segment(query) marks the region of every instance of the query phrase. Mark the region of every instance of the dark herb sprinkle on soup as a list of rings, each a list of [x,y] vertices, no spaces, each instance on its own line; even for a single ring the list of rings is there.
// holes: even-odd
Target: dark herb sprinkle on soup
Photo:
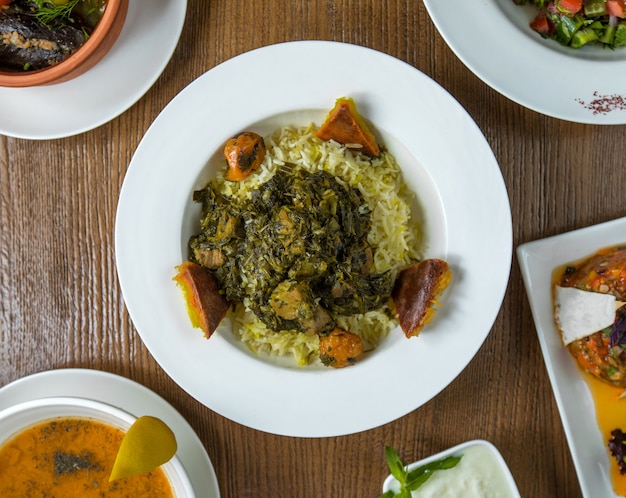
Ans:
[[[88,451],[81,455],[80,455],[69,452],[55,451],[53,455],[54,467],[54,475],[59,476],[67,474],[73,474],[80,470],[99,469],[101,466],[97,463],[93,461],[94,455]]]

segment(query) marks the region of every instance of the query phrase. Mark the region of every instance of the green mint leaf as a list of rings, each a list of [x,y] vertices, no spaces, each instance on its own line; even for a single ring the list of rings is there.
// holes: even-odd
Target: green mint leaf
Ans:
[[[403,486],[402,486],[399,494],[395,496],[397,496],[399,498],[411,498],[411,491],[405,487]]]
[[[415,490],[422,486],[431,476],[436,470],[444,470],[452,468],[458,464],[462,457],[461,455],[457,457],[448,457],[426,464],[415,469],[408,473],[405,484],[409,490]]]
[[[433,471],[427,471],[410,479],[408,479],[405,485],[407,489],[412,490],[417,490],[433,475]]]
[[[390,490],[377,497],[380,498],[395,498],[396,496],[396,494],[391,490]]]
[[[395,449],[390,446],[386,446],[385,451],[387,463],[391,473],[398,482],[403,486],[406,481],[407,477],[407,472]]]

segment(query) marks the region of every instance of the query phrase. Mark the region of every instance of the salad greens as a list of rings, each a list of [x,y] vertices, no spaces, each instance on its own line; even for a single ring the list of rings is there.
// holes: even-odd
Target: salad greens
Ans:
[[[530,23],[530,27],[545,38],[553,39],[565,46],[578,49],[588,44],[596,44],[610,48],[626,46],[626,0],[513,0],[517,5],[533,4],[538,13]]]
[[[392,489],[379,496],[379,498],[411,498],[411,491],[416,490],[422,486],[433,474],[436,470],[444,470],[453,468],[458,464],[463,456],[452,456],[431,462],[410,471],[405,467],[394,448],[387,446],[385,449],[387,464],[393,477],[400,483],[400,491],[395,493]]]

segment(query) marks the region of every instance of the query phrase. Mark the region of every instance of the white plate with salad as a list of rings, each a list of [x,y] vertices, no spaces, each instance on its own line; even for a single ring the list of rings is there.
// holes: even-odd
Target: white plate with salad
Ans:
[[[421,406],[452,382],[472,359],[490,331],[499,310],[508,282],[512,253],[511,209],[500,169],[484,136],[463,108],[439,85],[411,66],[385,54],[354,45],[320,41],[303,41],[272,45],[239,55],[213,68],[184,89],[157,117],[135,152],[121,189],[116,222],[116,260],[121,289],[131,317],[146,346],[168,374],[188,393],[217,413],[248,427],[280,435],[303,437],[330,437],[358,432],[388,423]],[[259,358],[243,346],[225,321],[207,340],[190,322],[184,297],[173,278],[189,254],[188,239],[200,225],[191,195],[222,169],[224,144],[241,130],[258,131],[267,124],[304,126],[312,122],[319,125],[339,97],[352,97],[365,118],[383,135],[383,141],[399,162],[407,185],[426,206],[424,227],[428,227],[425,257],[446,259],[455,276],[444,297],[448,304],[441,307],[431,325],[411,341],[397,327],[362,361],[342,369],[286,366]],[[289,78],[249,78],[250,74],[280,74],[289,66]],[[368,78],[362,78],[359,67],[369,67]],[[325,71],[310,71],[321,66]],[[405,382],[396,379],[419,379]]]
[[[626,89],[623,82],[626,77],[626,47],[609,48],[600,42],[589,43],[578,49],[563,45],[550,37],[543,37],[529,26],[537,14],[537,7],[528,0],[526,5],[517,5],[514,0],[484,0],[469,2],[462,0],[424,0],[425,5],[438,31],[456,55],[472,72],[492,88],[513,101],[537,112],[568,121],[592,124],[626,124]]]

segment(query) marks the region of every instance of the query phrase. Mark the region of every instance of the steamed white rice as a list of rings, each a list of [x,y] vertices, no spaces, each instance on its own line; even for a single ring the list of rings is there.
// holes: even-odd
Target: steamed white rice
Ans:
[[[391,154],[383,150],[378,158],[372,158],[358,152],[358,147],[345,146],[332,141],[323,141],[314,136],[315,126],[311,124],[305,127],[282,127],[269,136],[264,137],[267,150],[264,164],[252,175],[242,182],[229,182],[220,177],[215,181],[224,194],[244,200],[250,198],[251,192],[274,175],[285,163],[312,172],[323,170],[342,180],[361,192],[371,211],[372,227],[367,240],[374,250],[374,272],[379,273],[390,271],[395,275],[397,271],[421,258],[421,235],[419,222],[411,211],[411,194],[406,187],[400,168]],[[243,302],[230,315],[236,334],[255,354],[286,357],[292,356],[298,365],[305,365],[317,360],[319,351],[317,335],[310,336],[296,331],[271,332]],[[339,326],[361,336],[368,348],[375,348],[398,323],[387,308],[359,315],[335,317]]]

